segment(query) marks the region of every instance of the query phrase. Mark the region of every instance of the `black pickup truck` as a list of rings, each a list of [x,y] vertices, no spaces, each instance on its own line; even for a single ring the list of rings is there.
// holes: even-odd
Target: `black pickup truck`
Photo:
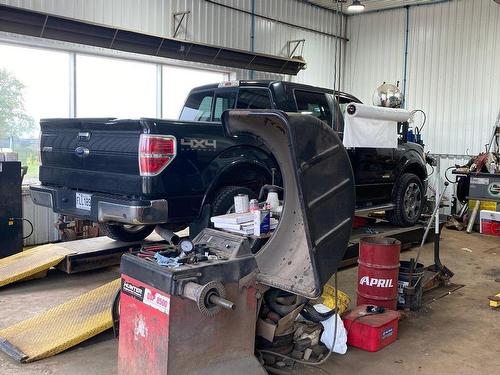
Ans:
[[[341,107],[347,103],[360,101],[351,95],[311,86],[281,81],[231,81],[196,88],[191,91],[181,112],[179,120],[168,120],[143,118],[136,120],[104,118],[48,119],[41,121],[41,148],[40,185],[31,187],[31,197],[36,204],[52,208],[55,212],[99,222],[101,232],[115,239],[129,241],[145,238],[160,224],[170,230],[177,230],[191,224],[198,228],[208,225],[209,216],[228,212],[233,203],[233,196],[242,192],[254,198],[262,186],[271,182],[273,171],[277,165],[271,153],[257,140],[249,136],[229,137],[225,135],[221,123],[222,112],[229,109],[276,109],[288,112],[299,112],[319,118],[331,126],[342,137],[344,123]],[[424,204],[427,173],[423,148],[419,144],[401,141],[397,149],[356,148],[348,150],[356,182],[356,211],[385,210],[390,221],[399,226],[413,225],[419,218]],[[276,175],[277,184],[280,180],[279,170]]]

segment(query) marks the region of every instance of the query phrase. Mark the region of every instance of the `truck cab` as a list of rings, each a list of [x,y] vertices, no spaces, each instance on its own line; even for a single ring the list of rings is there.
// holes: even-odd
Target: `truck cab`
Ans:
[[[362,103],[354,96],[344,92],[334,92],[333,90],[285,81],[240,80],[202,86],[191,90],[178,119],[185,121],[204,121],[219,122],[224,111],[230,109],[274,109],[311,115],[323,121],[333,128],[339,137],[343,139],[344,123],[343,114],[348,103]],[[356,210],[361,211],[386,210],[390,211],[397,207],[394,201],[395,187],[403,173],[411,173],[420,180],[415,182],[416,196],[413,200],[414,209],[408,211],[406,219],[400,217],[396,224],[401,225],[412,225],[417,221],[423,206],[425,182],[427,176],[423,146],[416,143],[406,142],[401,138],[397,149],[377,148],[349,148],[348,152],[356,181]]]

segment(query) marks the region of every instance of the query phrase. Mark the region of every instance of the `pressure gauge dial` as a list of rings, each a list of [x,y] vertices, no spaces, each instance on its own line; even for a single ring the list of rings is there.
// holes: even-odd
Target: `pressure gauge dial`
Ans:
[[[194,250],[194,246],[193,242],[187,239],[184,239],[179,242],[179,246],[181,250],[185,253],[188,253]]]

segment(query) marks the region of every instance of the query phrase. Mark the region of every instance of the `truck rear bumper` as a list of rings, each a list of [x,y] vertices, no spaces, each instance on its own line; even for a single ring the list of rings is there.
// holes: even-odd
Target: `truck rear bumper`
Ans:
[[[32,200],[35,204],[51,208],[54,212],[89,220],[96,222],[117,222],[127,224],[137,225],[158,224],[167,222],[168,216],[168,203],[166,199],[152,200],[136,200],[96,193],[77,192],[91,194],[91,200],[89,209],[76,208],[76,190],[44,186],[31,186],[30,191]]]

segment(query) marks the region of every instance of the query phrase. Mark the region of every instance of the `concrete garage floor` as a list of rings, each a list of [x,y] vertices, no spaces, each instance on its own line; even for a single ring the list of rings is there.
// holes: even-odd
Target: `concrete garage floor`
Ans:
[[[295,374],[319,374],[323,373],[338,374],[351,373],[360,374],[498,374],[500,366],[500,311],[489,309],[487,295],[500,293],[500,282],[494,280],[500,278],[500,238],[445,230],[442,237],[442,261],[455,273],[452,282],[466,286],[426,306],[418,313],[412,314],[400,323],[399,339],[395,343],[379,352],[372,353],[350,348],[346,355],[333,355],[322,367],[323,371],[301,366],[296,368]],[[54,270],[44,279],[25,282],[0,289],[0,328],[6,327],[118,277],[118,268],[110,269],[69,276]],[[59,355],[30,364],[19,364],[0,352],[0,375],[24,374],[72,374],[76,375],[101,374],[116,374],[117,342],[109,331]],[[357,267],[339,272],[339,287],[355,300],[356,275]],[[432,259],[432,244],[428,244],[423,253],[423,260],[428,265]],[[409,259],[416,251],[412,250],[402,253],[402,259]]]

